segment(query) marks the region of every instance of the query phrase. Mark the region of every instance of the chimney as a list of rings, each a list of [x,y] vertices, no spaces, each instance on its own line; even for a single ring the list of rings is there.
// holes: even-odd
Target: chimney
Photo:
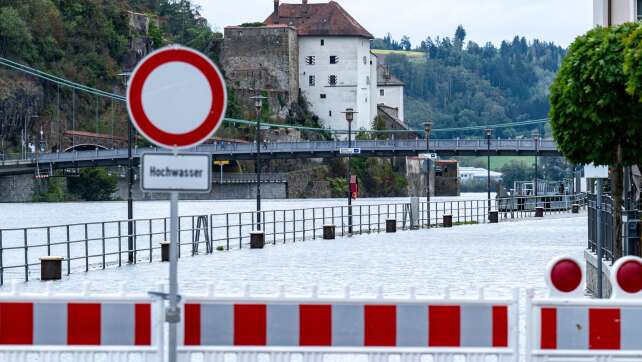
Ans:
[[[280,19],[279,12],[279,0],[274,0],[274,24],[279,24]]]

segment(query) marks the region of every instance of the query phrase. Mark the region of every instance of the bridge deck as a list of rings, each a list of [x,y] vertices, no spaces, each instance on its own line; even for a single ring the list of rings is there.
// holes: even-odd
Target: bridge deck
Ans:
[[[547,156],[560,156],[556,143],[552,140],[540,140],[537,146],[534,140],[529,139],[513,140],[492,139],[489,147],[485,139],[466,140],[448,139],[435,139],[430,141],[430,151],[443,156],[483,156],[487,155],[530,156],[536,155]],[[42,167],[50,165],[54,168],[105,166],[127,165],[128,150],[124,148],[108,150],[83,151],[59,153],[28,154],[25,158],[9,157],[0,162],[0,173],[5,175],[30,172],[39,164]],[[339,154],[339,149],[348,147],[347,141],[314,141],[312,142],[266,143],[261,146],[262,158],[271,159],[318,158],[346,157]],[[385,140],[381,141],[353,141],[352,147],[360,148],[362,157],[394,157],[415,156],[426,151],[425,140]],[[214,160],[251,160],[255,158],[256,145],[252,144],[207,144],[188,150],[194,152],[210,153]],[[133,156],[136,161],[145,152],[156,151],[158,148],[138,148],[133,150]]]

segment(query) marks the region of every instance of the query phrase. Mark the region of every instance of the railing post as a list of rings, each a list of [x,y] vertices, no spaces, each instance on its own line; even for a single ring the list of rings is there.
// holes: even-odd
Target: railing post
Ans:
[[[240,213],[238,214],[239,218],[239,249],[242,249],[242,213]],[[252,221],[252,225],[254,224]]]
[[[120,268],[122,265],[122,244],[121,246],[122,238],[122,230],[121,223],[120,221],[116,222],[118,223],[117,230],[118,228],[118,264]]]
[[[26,228],[25,227],[23,236],[24,240],[24,258],[25,266],[24,264],[25,270],[25,281],[29,281],[28,272],[28,233]]]
[[[150,263],[153,262],[153,232],[152,219],[149,219],[149,259]]]
[[[4,256],[3,249],[3,233],[1,229],[0,230],[0,285],[4,285],[4,271],[3,254]]]
[[[90,271],[89,270],[89,260],[88,241],[88,224],[84,224],[84,234],[85,254],[85,258],[86,272]]]
[[[602,179],[598,179],[597,182],[596,213],[597,215],[597,270],[597,288],[598,298],[603,298],[602,272],[603,248],[603,232],[602,217],[603,219],[602,210],[602,189],[603,191]]]
[[[50,227],[47,227],[47,255],[50,256],[51,256],[51,242]]]
[[[70,244],[70,226],[68,225],[66,225],[66,242],[67,262],[67,275],[70,275],[70,265],[71,261]]]
[[[317,239],[316,238],[316,210],[314,207],[312,210],[313,214],[312,218],[313,224],[313,240]]]
[[[283,243],[286,244],[287,240],[287,219],[286,210],[283,210]]]
[[[106,267],[106,262],[105,257],[106,259],[105,253],[106,255],[105,236],[105,222],[102,222],[101,226],[101,230],[102,250],[102,269],[105,269]]]

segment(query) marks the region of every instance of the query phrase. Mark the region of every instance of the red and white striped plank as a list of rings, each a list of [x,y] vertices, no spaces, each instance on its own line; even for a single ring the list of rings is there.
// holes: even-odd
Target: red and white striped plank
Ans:
[[[539,337],[537,342],[541,350],[587,350],[642,351],[642,307],[624,307],[618,308],[575,306],[569,307],[540,307],[540,314]]]
[[[83,346],[150,346],[152,342],[152,307],[150,303],[133,303],[111,302],[102,303],[30,302],[0,302],[0,345],[25,345],[58,346],[70,345]]]
[[[292,304],[281,303],[259,304],[191,303],[185,305],[183,323],[183,346],[236,346],[315,347],[433,347],[509,348],[509,305],[496,305],[477,303],[457,305],[397,304],[390,305],[354,303]]]

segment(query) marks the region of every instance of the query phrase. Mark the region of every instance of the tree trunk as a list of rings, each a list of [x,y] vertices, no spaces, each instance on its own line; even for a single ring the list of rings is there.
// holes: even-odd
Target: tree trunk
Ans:
[[[622,224],[622,210],[623,188],[623,181],[622,146],[618,144],[617,149],[616,163],[613,168],[612,182],[613,198],[613,230],[612,230],[614,250],[613,251],[615,261],[623,256]]]

